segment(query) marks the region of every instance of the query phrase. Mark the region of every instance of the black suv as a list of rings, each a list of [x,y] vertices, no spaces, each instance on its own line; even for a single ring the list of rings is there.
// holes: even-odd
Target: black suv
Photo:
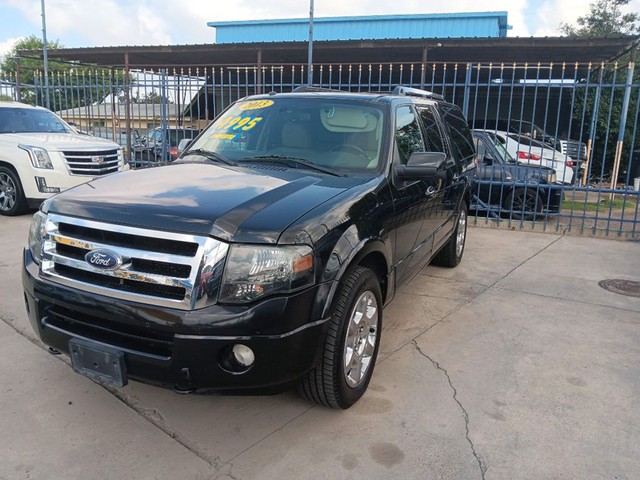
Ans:
[[[104,383],[121,386],[133,379],[175,389],[179,392],[212,391],[225,393],[274,392],[297,383],[304,396],[327,407],[348,408],[362,396],[371,378],[380,342],[383,306],[429,262],[455,268],[463,255],[475,167],[473,138],[459,108],[428,92],[400,87],[392,93],[357,94],[302,87],[291,93],[273,93],[239,100],[223,112],[174,163],[144,171],[130,171],[85,184],[50,199],[34,217],[24,258],[23,283],[30,322],[45,344],[70,355],[74,370]]]

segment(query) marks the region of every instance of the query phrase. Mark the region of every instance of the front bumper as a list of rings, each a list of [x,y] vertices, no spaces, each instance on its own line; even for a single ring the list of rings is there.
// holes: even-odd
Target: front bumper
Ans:
[[[232,307],[216,305],[195,311],[185,311],[114,299],[62,286],[41,277],[28,249],[25,249],[22,276],[26,307],[32,327],[44,343],[68,355],[70,338],[83,339],[123,351],[127,378],[181,391],[208,390],[223,393],[272,393],[286,388],[315,365],[325,333],[328,319],[313,318],[314,300],[320,285],[287,297],[270,298],[247,307]],[[246,370],[238,371],[229,368],[228,359],[233,345],[239,343],[248,346],[255,354],[255,363]]]

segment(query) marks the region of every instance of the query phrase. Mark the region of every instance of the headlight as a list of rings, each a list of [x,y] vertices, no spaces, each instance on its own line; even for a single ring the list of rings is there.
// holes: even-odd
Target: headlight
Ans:
[[[554,172],[547,175],[547,181],[550,183],[556,183],[557,179],[557,175],[555,171]]]
[[[222,286],[219,301],[223,303],[242,303],[254,301],[264,296],[289,293],[313,284],[314,280],[313,250],[307,246],[288,246],[282,247],[242,245],[234,245],[230,248],[224,273]]]
[[[33,217],[29,232],[28,246],[32,256],[37,264],[41,264],[44,237],[46,232],[46,225],[47,215],[39,210]]]
[[[23,145],[19,145],[19,149],[20,148],[26,151],[29,155],[32,165],[37,168],[46,169],[53,169],[53,165],[47,152],[44,148]]]

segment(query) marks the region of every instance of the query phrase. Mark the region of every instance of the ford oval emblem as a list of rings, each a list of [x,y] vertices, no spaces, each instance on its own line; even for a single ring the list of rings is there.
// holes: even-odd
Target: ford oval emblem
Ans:
[[[104,249],[97,249],[89,252],[84,257],[86,262],[95,268],[106,270],[113,270],[122,265],[123,261],[122,257],[115,253]]]

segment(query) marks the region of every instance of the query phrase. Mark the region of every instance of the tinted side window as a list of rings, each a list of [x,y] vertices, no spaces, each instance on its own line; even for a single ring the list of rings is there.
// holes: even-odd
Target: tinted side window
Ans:
[[[444,144],[437,121],[434,116],[433,110],[429,107],[424,107],[420,108],[417,108],[425,128],[426,136],[426,151],[441,152],[445,152]]]
[[[440,104],[440,108],[442,113],[442,117],[449,129],[451,136],[453,155],[459,160],[471,157],[475,154],[469,127],[460,109],[454,105],[444,104]]]
[[[486,155],[486,148],[484,142],[480,139],[476,137],[473,137],[473,139],[478,157],[481,159]]]
[[[400,162],[405,165],[412,153],[418,151],[425,151],[425,148],[418,121],[412,109],[407,106],[401,106],[396,111],[396,125],[395,138],[397,147],[400,157]]]

